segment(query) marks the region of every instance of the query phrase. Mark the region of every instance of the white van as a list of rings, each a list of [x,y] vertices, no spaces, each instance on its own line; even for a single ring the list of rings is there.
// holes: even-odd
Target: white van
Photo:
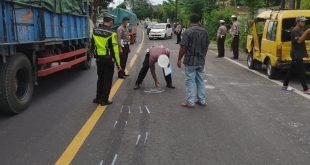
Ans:
[[[168,23],[157,23],[159,24],[155,24],[152,28],[149,34],[149,38],[150,40],[155,39],[161,38],[162,39],[172,38],[172,36],[173,34],[171,25]]]

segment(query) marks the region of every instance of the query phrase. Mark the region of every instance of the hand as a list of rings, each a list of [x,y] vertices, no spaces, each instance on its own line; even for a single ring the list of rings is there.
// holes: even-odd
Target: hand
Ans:
[[[155,86],[158,87],[159,87],[160,83],[158,80],[155,80]]]
[[[182,68],[182,61],[180,60],[178,60],[177,64],[178,68]]]

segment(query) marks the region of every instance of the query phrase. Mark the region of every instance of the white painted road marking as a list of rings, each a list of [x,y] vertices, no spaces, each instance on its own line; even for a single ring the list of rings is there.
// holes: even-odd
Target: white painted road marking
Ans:
[[[125,105],[122,105],[120,113],[121,112],[122,114],[124,106]]]
[[[140,140],[141,136],[141,135],[139,134],[137,138],[136,144],[137,146]]]
[[[111,165],[115,165],[118,155],[116,153],[114,157],[114,158],[111,164]]]
[[[243,68],[256,74],[257,75],[258,75],[264,78],[281,86],[283,85],[282,82],[275,80],[270,79],[265,75],[257,71],[249,69],[248,67],[238,62],[226,57],[223,58]],[[295,90],[291,92],[295,92],[295,93],[308,99],[310,99],[310,95],[305,94],[301,91],[291,86],[288,87]],[[214,51],[211,50],[209,51],[217,55],[217,54],[219,54]],[[280,88],[279,90],[281,90]]]
[[[102,159],[99,165],[103,165],[103,161]]]
[[[149,133],[147,131],[146,133],[145,139],[144,142],[144,146],[146,144],[148,137]]]
[[[148,113],[150,114],[151,113],[147,106],[145,104],[145,107]]]
[[[131,109],[129,105],[128,108],[128,113],[131,114]]]
[[[140,113],[143,113],[141,106],[139,106]]]
[[[118,123],[118,121],[115,121],[113,128],[115,128]]]

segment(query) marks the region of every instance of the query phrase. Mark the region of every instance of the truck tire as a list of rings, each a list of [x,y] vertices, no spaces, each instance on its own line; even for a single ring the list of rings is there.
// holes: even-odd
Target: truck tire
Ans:
[[[82,62],[78,64],[77,63],[77,67],[83,70],[87,70],[90,69],[92,62],[92,58],[93,58],[91,54],[90,56],[90,52],[87,52],[88,56],[87,54],[87,60]]]
[[[29,104],[32,99],[34,87],[34,79],[32,67],[30,62],[27,57],[23,54],[17,54],[7,58],[7,62],[1,65],[0,74],[0,112],[6,114],[17,114],[21,112],[28,107]]]
[[[269,60],[268,60],[266,65],[267,69],[267,74],[269,79],[275,79],[277,76],[278,72],[276,68],[275,68],[271,65],[271,61]]]
[[[252,54],[249,53],[247,59],[247,65],[249,69],[255,69],[255,62]]]

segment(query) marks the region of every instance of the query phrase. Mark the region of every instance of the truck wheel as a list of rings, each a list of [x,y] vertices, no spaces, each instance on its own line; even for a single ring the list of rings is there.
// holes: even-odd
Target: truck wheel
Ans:
[[[6,63],[1,66],[0,73],[0,112],[7,114],[17,114],[27,108],[32,98],[33,94],[34,87],[33,72],[31,64],[27,57],[23,54],[17,54],[8,58]]]
[[[82,62],[78,64],[77,63],[77,67],[83,70],[87,70],[90,69],[92,63],[92,59],[93,57],[90,52],[89,50],[87,53],[87,60]]]
[[[252,54],[248,54],[247,60],[247,64],[249,69],[255,69],[255,66],[254,68],[255,64],[254,59]]]
[[[269,79],[275,79],[277,75],[277,69],[275,68],[271,65],[271,61],[269,59],[267,62],[267,74]]]

